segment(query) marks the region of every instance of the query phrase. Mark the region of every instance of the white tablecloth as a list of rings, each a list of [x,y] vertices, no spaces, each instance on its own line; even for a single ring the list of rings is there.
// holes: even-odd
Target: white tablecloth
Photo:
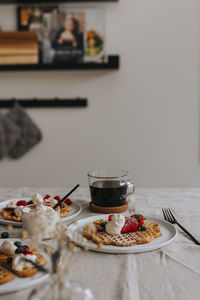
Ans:
[[[136,300],[161,300],[165,299],[174,300],[195,300],[200,299],[200,246],[196,245],[185,236],[180,230],[176,239],[173,243],[166,247],[156,251],[138,254],[119,255],[90,252],[84,254],[72,268],[70,273],[70,277],[75,280],[80,282],[83,286],[91,288],[95,300],[127,300],[131,299]],[[165,207],[169,207],[173,209],[177,217],[195,236],[200,238],[200,189],[137,189],[131,201],[137,211],[147,215],[156,215],[162,218],[161,208]],[[0,188],[0,201],[12,198],[23,197],[32,195],[36,191],[43,194],[63,195],[66,194],[66,189],[57,188],[35,189],[30,188],[16,189],[8,189]],[[81,189],[75,192],[72,198],[79,199],[85,207],[82,212],[79,218],[92,215],[87,206],[89,199],[89,191],[86,189]],[[7,295],[1,297],[2,300],[21,300],[26,298],[30,290]],[[19,234],[20,229],[16,229],[11,233],[14,238]],[[0,226],[0,231],[6,230],[4,226]]]

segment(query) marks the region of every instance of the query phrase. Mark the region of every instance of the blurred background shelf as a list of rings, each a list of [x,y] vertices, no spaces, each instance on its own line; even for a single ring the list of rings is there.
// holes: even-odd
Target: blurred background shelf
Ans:
[[[119,56],[117,55],[110,55],[112,56],[108,56],[108,62],[102,63],[85,62],[81,63],[77,63],[73,62],[74,63],[56,64],[40,64],[42,63],[36,64],[6,65],[0,65],[0,71],[49,71],[70,70],[115,70],[119,69]]]
[[[88,105],[88,100],[85,98],[71,98],[61,99],[57,98],[53,99],[40,99],[34,98],[36,99],[0,99],[0,108],[10,108],[17,102],[21,106],[25,108],[53,108],[76,107],[87,107]]]
[[[0,4],[27,4],[25,5],[32,4],[39,4],[46,3],[50,4],[50,3],[54,4],[61,3],[66,3],[83,2],[116,2],[119,0],[56,0],[41,0],[43,1],[35,0],[4,0],[0,0]]]

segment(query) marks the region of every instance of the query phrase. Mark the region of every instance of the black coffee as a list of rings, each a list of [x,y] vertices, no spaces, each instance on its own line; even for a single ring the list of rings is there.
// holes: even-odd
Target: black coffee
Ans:
[[[98,206],[106,207],[119,206],[124,205],[126,201],[125,196],[127,192],[127,186],[126,184],[122,185],[120,185],[120,181],[114,180],[103,180],[101,181],[97,181],[90,185],[90,191],[91,195],[92,203]]]

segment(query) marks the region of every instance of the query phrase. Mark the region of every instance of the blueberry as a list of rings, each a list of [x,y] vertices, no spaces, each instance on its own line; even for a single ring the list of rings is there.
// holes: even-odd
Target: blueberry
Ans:
[[[9,233],[7,232],[2,232],[1,234],[1,238],[8,238],[9,237]]]
[[[12,257],[8,257],[7,259],[7,263],[10,264],[12,263],[13,259]]]
[[[147,229],[147,227],[143,225],[142,227],[141,225],[141,231],[143,231]]]
[[[14,244],[17,248],[20,247],[22,247],[22,242],[18,241],[17,240]]]
[[[23,247],[18,247],[15,251],[16,254],[22,253],[24,251]]]
[[[101,225],[101,227],[105,228],[105,227],[107,223],[108,222],[103,222],[99,225]]]
[[[103,232],[104,230],[104,228],[102,227],[100,227],[96,230],[99,232]]]

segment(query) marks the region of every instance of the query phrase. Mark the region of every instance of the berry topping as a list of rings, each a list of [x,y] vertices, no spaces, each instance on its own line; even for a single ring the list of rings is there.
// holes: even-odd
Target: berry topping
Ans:
[[[100,227],[96,230],[99,232],[103,232],[104,230],[104,228],[102,227]]]
[[[51,196],[47,194],[46,194],[44,198],[44,200],[49,199]]]
[[[142,216],[144,215],[138,214],[134,214],[132,215],[131,216],[131,217],[137,219],[138,223],[141,225],[145,224],[144,223],[144,219],[146,219]]]
[[[14,245],[17,247],[22,247],[22,242],[18,241],[16,241],[15,243],[14,241]]]
[[[10,264],[12,263],[13,259],[12,257],[8,257],[7,259],[7,263]]]
[[[71,199],[69,198],[68,197],[65,201],[65,202],[67,205],[71,205],[72,203]]]
[[[15,208],[11,208],[7,207],[5,208],[4,209],[4,210],[9,211],[14,211]]]
[[[18,247],[15,251],[16,255],[17,254],[23,253],[24,250],[23,247]]]
[[[58,196],[56,196],[53,198],[59,202],[61,201],[61,198]]]
[[[112,215],[113,217],[112,213],[110,216],[109,214],[108,220],[111,221],[112,219]]]
[[[137,220],[131,217],[127,218],[123,227],[121,231],[121,233],[123,233],[134,232],[138,230],[138,225],[139,225]]]
[[[31,200],[29,201],[28,201],[27,205],[29,205],[33,204],[33,201]]]
[[[103,222],[99,225],[101,225],[101,227],[105,228],[105,227],[107,223],[108,222]]]
[[[25,246],[22,246],[23,250],[23,252],[29,252],[29,247],[27,245],[23,245]]]
[[[24,250],[23,255],[32,255],[34,254],[30,251],[25,251]]]
[[[9,237],[9,233],[7,232],[2,232],[1,234],[1,238],[4,238],[2,239],[7,238]]]
[[[26,206],[27,204],[28,203],[24,200],[21,200],[17,202],[17,206]]]
[[[147,227],[143,225],[142,227],[141,225],[141,231],[145,231],[147,228]]]

